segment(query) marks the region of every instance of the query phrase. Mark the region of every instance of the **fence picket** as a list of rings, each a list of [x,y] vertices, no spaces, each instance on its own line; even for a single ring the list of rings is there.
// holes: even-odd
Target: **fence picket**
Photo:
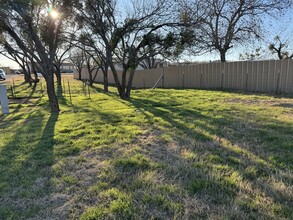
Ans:
[[[179,88],[216,89],[232,89],[248,91],[293,93],[293,60],[270,60],[268,61],[250,61],[222,63],[190,64],[171,65],[167,67],[149,70],[137,70],[135,76],[133,83],[133,87],[138,88],[151,88],[160,76],[164,73],[164,79],[159,85],[166,88]],[[85,68],[82,72],[82,79],[88,79],[89,74]],[[109,83],[113,84],[115,83],[113,75],[109,70]],[[103,82],[102,74],[99,74],[97,78],[97,82]],[[118,71],[119,80],[121,79],[122,71]],[[78,79],[78,74],[76,74],[74,78]]]

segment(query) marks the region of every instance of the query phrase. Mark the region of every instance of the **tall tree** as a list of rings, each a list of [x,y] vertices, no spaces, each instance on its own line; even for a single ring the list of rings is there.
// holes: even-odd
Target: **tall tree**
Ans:
[[[21,50],[26,52],[37,64],[47,84],[47,92],[49,99],[51,110],[53,112],[59,112],[59,105],[54,86],[54,58],[56,54],[62,31],[64,21],[71,15],[71,11],[72,1],[67,0],[59,1],[39,0],[41,1],[27,0],[0,0],[0,30],[12,38]]]
[[[168,21],[170,16],[167,5],[170,2],[166,0],[156,0],[134,1],[129,5],[128,10],[125,8],[118,8],[118,2],[113,0],[100,0],[98,1],[90,0],[81,1],[81,5],[77,8],[78,20],[83,22],[83,25],[87,27],[83,36],[83,40],[88,47],[92,47],[104,62],[112,71],[119,95],[123,99],[130,98],[130,93],[134,76],[135,70],[140,62],[146,57],[147,52],[143,52],[143,48],[157,40],[153,34],[163,27],[170,26],[175,24]],[[123,67],[123,72],[120,79],[116,70],[117,64]]]
[[[99,59],[99,68],[102,70],[104,78],[104,90],[108,92],[108,72],[110,63],[113,62],[113,48],[111,44],[112,38],[115,30],[118,24],[116,15],[118,11],[117,0],[81,0],[79,6],[78,4],[75,11],[76,13],[76,19],[79,24],[83,27],[79,39],[79,41],[83,46],[79,48],[85,50],[85,55],[90,51],[91,55],[93,52]],[[113,71],[114,77],[117,73]]]
[[[208,51],[217,51],[220,55],[221,62],[226,62],[226,55],[229,50],[235,46],[247,41],[255,37],[259,37],[261,34],[263,18],[267,15],[271,15],[274,13],[279,13],[290,6],[291,6],[292,0],[243,0],[198,0],[182,0],[180,3],[180,18],[187,20],[188,28],[193,27],[197,35],[195,39],[201,47]],[[200,16],[201,18],[201,25],[194,26],[192,21]]]

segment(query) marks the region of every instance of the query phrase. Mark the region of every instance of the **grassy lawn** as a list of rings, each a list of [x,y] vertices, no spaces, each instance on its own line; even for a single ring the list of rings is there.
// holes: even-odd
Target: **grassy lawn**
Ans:
[[[39,84],[34,91],[28,86],[16,81],[16,99],[10,99],[11,115],[0,115],[0,219],[192,219],[293,219],[293,99],[272,96],[197,90],[134,90],[131,101],[123,101],[119,99],[114,89],[108,94],[103,93],[99,86],[90,89],[91,97],[84,95],[81,82],[71,80],[72,103],[66,86],[64,94],[59,97],[62,110],[60,114],[50,114],[47,96],[41,96],[41,90],[44,86]]]

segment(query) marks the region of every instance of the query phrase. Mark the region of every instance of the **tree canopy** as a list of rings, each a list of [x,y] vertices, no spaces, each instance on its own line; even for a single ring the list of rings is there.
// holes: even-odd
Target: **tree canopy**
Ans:
[[[266,15],[280,14],[282,11],[290,6],[292,2],[291,0],[241,0],[237,1],[231,0],[189,0],[191,1],[181,0],[179,4],[179,17],[187,23],[187,27],[195,32],[195,36],[194,40],[203,51],[217,51],[220,55],[221,62],[226,62],[226,54],[228,50],[243,43],[255,38],[259,38],[262,34],[262,30],[264,19],[262,18]]]

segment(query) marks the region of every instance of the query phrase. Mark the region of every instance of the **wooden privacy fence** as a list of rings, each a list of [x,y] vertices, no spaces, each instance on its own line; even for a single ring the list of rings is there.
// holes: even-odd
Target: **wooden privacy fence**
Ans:
[[[293,60],[271,60],[269,61],[245,61],[239,62],[217,63],[194,64],[188,65],[186,64],[148,70],[137,70],[133,82],[133,87],[138,88],[152,88],[156,83],[158,87],[171,88],[186,88],[209,89],[229,89],[255,92],[284,93],[293,94]],[[103,76],[101,72],[99,72],[95,82],[103,82]],[[82,73],[82,79],[88,79],[88,73],[85,68]],[[110,70],[109,73],[109,83],[114,83],[114,79]],[[119,78],[121,78],[122,71],[118,71]],[[78,78],[77,73],[74,78]]]

